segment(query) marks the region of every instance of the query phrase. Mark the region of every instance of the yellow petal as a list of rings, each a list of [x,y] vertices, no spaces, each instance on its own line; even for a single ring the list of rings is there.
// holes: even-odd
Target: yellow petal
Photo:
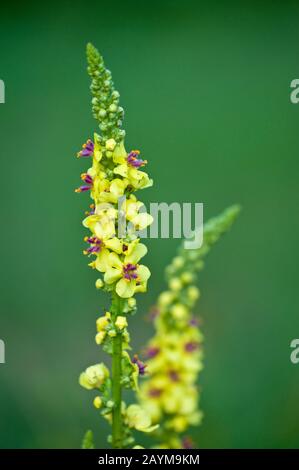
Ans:
[[[126,163],[124,163],[118,166],[114,169],[114,173],[123,176],[125,178],[127,177],[128,173],[128,167]]]
[[[139,243],[137,244],[136,244],[129,255],[125,256],[125,264],[129,263],[136,264],[137,264],[140,259],[147,253],[147,248],[144,244],[140,243]]]
[[[133,217],[131,221],[134,226],[135,230],[139,231],[140,230],[144,230],[147,226],[151,225],[153,221],[153,217],[150,214],[146,213],[141,213]]]
[[[119,254],[122,253],[122,249],[123,243],[116,237],[114,237],[106,241],[105,242],[106,247],[107,247],[112,250]]]
[[[122,274],[122,271],[118,269],[111,267],[109,267],[105,273],[104,276],[104,281],[108,284],[112,284],[120,278]]]
[[[116,253],[112,252],[109,255],[109,265],[112,267],[119,269],[121,271],[122,271],[123,265],[119,257]]]
[[[136,283],[137,282],[133,280],[129,281],[122,278],[122,279],[119,280],[116,285],[116,291],[120,298],[128,298],[133,296],[135,292]]]
[[[113,161],[118,164],[122,164],[126,160],[127,154],[123,142],[119,143],[121,144],[116,145],[116,146],[113,152]]]
[[[98,255],[95,261],[95,266],[97,270],[101,272],[105,272],[110,265],[109,264],[109,254],[110,254],[109,250],[105,249],[102,249]]]
[[[151,275],[151,273],[149,269],[145,266],[144,265],[140,265],[139,267],[138,265],[137,271],[138,277],[141,282],[146,282],[149,278]]]

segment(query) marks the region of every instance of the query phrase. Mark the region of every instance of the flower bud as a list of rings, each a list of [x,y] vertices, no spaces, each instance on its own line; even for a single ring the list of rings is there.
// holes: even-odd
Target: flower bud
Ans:
[[[193,278],[192,274],[191,273],[186,271],[187,272],[182,273],[181,278],[182,282],[187,284],[191,282],[192,282]]]
[[[108,334],[109,337],[115,337],[117,334],[116,330],[113,329],[109,331]]]
[[[178,256],[173,259],[173,263],[172,263],[174,267],[178,269],[182,267],[184,264],[184,259],[180,256]]]
[[[172,278],[169,282],[169,286],[173,291],[177,291],[181,290],[182,286],[182,283],[179,278]]]
[[[158,302],[161,307],[167,307],[172,302],[174,297],[173,293],[169,291],[166,291],[159,295]]]
[[[97,289],[101,289],[104,285],[104,281],[103,283],[102,279],[97,279],[95,283],[95,285]]]
[[[200,296],[200,292],[198,288],[194,286],[190,286],[187,291],[188,298],[193,301],[197,300]]]
[[[102,398],[101,400],[100,396],[96,396],[94,399],[93,404],[97,409],[101,408],[102,404]]]
[[[132,309],[136,307],[136,299],[132,297],[128,299],[128,305],[130,308],[131,309]]]
[[[96,344],[100,345],[100,343],[101,345],[104,339],[105,339],[106,333],[105,331],[101,331],[97,333],[95,337]]]
[[[120,330],[122,330],[128,326],[127,320],[126,317],[122,316],[118,316],[115,322],[115,326]]]
[[[116,143],[114,139],[108,139],[105,144],[106,149],[109,151],[113,151],[116,145]]]
[[[186,318],[188,315],[188,311],[186,307],[183,304],[177,303],[171,308],[171,313],[175,319],[180,320]]]

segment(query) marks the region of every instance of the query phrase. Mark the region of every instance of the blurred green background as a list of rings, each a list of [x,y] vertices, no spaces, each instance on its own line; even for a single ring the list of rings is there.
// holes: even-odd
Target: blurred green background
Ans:
[[[107,304],[107,298],[94,289],[95,274],[88,268],[82,255],[84,230],[80,223],[89,198],[73,192],[87,163],[74,158],[82,143],[97,128],[90,111],[89,80],[86,73],[85,45],[90,40],[99,48],[111,70],[126,113],[127,148],[141,148],[156,186],[141,193],[144,202],[203,202],[205,220],[236,201],[243,205],[243,213],[233,229],[213,250],[200,277],[202,296],[197,310],[204,320],[206,367],[201,377],[204,424],[192,433],[201,448],[299,447],[299,367],[290,363],[290,341],[299,336],[298,262],[298,191],[299,105],[291,105],[289,97],[291,80],[299,77],[298,40],[299,5],[297,1],[272,2],[140,1],[115,2],[85,0],[80,2],[27,3],[1,7],[0,28],[1,63],[0,74],[6,85],[6,105],[0,105],[1,164],[2,172],[1,197],[1,303],[0,336],[6,343],[6,365],[0,365],[0,448],[40,448],[79,447],[82,435],[88,427],[94,429],[98,447],[105,448],[107,428],[92,407],[92,396],[78,386],[78,376],[82,369],[103,357],[94,343],[95,319]],[[146,261],[152,272],[148,294],[139,297],[139,312],[130,323],[135,351],[141,349],[152,330],[148,322],[144,328],[144,317],[163,286],[163,269],[174,253],[179,240],[148,240],[150,251]]]

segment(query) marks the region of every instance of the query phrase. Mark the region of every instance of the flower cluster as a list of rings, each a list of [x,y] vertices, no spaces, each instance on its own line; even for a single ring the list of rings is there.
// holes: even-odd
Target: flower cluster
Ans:
[[[143,206],[134,193],[138,190],[151,186],[153,182],[146,173],[140,169],[147,164],[140,156],[140,152],[136,150],[127,153],[124,144],[124,133],[121,129],[123,110],[118,104],[119,94],[114,88],[110,72],[106,69],[102,57],[90,43],[87,47],[88,71],[92,79],[91,91],[93,95],[92,102],[94,117],[99,120],[100,134],[95,133],[92,139],[88,139],[78,154],[79,158],[92,160],[89,169],[81,175],[82,184],[75,192],[89,192],[93,201],[83,223],[90,233],[83,240],[88,244],[83,253],[90,258],[89,265],[100,274],[95,284],[98,289],[103,289],[111,294],[112,300],[111,308],[96,321],[97,332],[95,338],[96,343],[112,356],[112,369],[111,374],[103,363],[89,367],[80,375],[80,383],[85,389],[98,391],[93,404],[112,425],[112,447],[125,447],[133,444],[132,428],[148,432],[152,430],[150,416],[138,405],[126,407],[122,400],[122,387],[137,389],[138,376],[144,374],[144,365],[137,357],[131,359],[128,353],[130,339],[128,331],[128,315],[136,311],[135,293],[146,291],[150,272],[147,266],[139,263],[148,250],[138,237],[138,231],[145,229],[152,221],[152,216],[141,210]]]
[[[199,400],[199,392],[197,387],[198,373],[203,369],[203,353],[202,348],[203,336],[199,326],[199,320],[193,314],[193,310],[200,293],[195,284],[197,272],[203,268],[203,258],[220,236],[230,228],[239,211],[239,206],[233,206],[225,211],[222,215],[211,220],[204,226],[204,238],[203,245],[198,250],[186,250],[182,247],[166,271],[168,289],[159,296],[154,312],[155,335],[149,342],[145,352],[147,359],[148,379],[142,384],[139,395],[140,402],[149,413],[154,423],[160,422],[159,434],[162,442],[160,446],[167,448],[179,448],[190,447],[190,439],[183,435],[190,425],[197,425],[201,423],[202,413],[198,408]]]

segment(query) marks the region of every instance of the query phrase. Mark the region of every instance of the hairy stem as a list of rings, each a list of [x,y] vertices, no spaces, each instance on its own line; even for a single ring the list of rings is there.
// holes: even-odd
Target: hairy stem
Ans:
[[[114,404],[112,415],[112,444],[113,448],[122,448],[122,418],[121,413],[122,391],[121,380],[122,340],[122,336],[119,332],[113,339],[112,364],[112,397]],[[113,320],[115,321],[118,315],[122,313],[122,303],[120,298],[115,293],[112,300],[113,314]]]

